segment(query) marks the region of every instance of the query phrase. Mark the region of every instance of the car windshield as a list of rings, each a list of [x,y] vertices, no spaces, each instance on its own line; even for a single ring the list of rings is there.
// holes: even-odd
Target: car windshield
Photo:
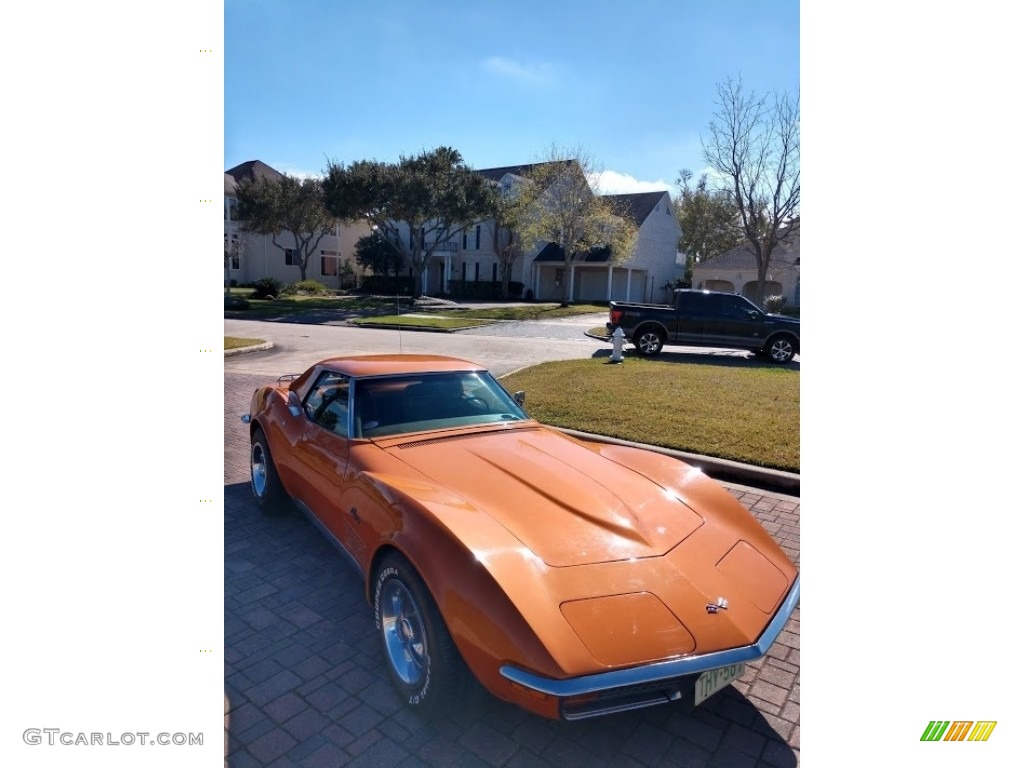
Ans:
[[[487,372],[444,372],[357,379],[352,400],[355,410],[355,437],[370,438],[423,431],[522,420],[529,418],[495,379]]]

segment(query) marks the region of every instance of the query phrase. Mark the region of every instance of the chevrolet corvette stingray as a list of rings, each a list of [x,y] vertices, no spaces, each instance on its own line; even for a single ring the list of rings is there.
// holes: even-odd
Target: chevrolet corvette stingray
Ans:
[[[463,360],[426,354],[334,357],[255,391],[245,417],[251,433],[251,486],[257,504],[268,513],[298,507],[337,547],[361,574],[391,680],[408,706],[429,713],[458,702],[473,676],[492,694],[547,718],[578,719],[682,699],[695,706],[740,676],[746,662],[763,657],[799,601],[798,570],[774,540],[728,492],[696,468],[654,451],[580,440],[537,422],[483,367]]]

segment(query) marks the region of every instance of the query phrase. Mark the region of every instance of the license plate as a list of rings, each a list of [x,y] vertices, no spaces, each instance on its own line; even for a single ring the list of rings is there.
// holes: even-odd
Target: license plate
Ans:
[[[742,676],[745,669],[745,664],[739,663],[706,671],[699,676],[695,685],[695,705],[698,705],[712,695]]]

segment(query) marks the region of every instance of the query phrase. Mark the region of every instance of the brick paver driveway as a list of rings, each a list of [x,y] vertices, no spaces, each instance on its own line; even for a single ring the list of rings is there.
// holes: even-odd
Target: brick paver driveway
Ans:
[[[237,417],[248,410],[249,396],[268,377],[227,373],[225,377],[225,591],[226,763],[231,766],[539,766],[794,766],[799,764],[799,608],[765,660],[749,666],[743,679],[689,713],[670,704],[576,723],[548,722],[487,696],[475,708],[430,722],[406,711],[392,691],[374,630],[372,617],[356,573],[310,524],[300,517],[264,518],[252,503],[248,483],[248,430]],[[732,490],[799,563],[799,500],[736,488]]]

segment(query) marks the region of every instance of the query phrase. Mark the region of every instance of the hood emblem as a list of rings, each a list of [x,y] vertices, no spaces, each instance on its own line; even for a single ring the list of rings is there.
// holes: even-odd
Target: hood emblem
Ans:
[[[721,610],[728,610],[728,601],[723,597],[719,597],[716,603],[710,603],[706,605],[706,611],[710,614],[716,614]]]

